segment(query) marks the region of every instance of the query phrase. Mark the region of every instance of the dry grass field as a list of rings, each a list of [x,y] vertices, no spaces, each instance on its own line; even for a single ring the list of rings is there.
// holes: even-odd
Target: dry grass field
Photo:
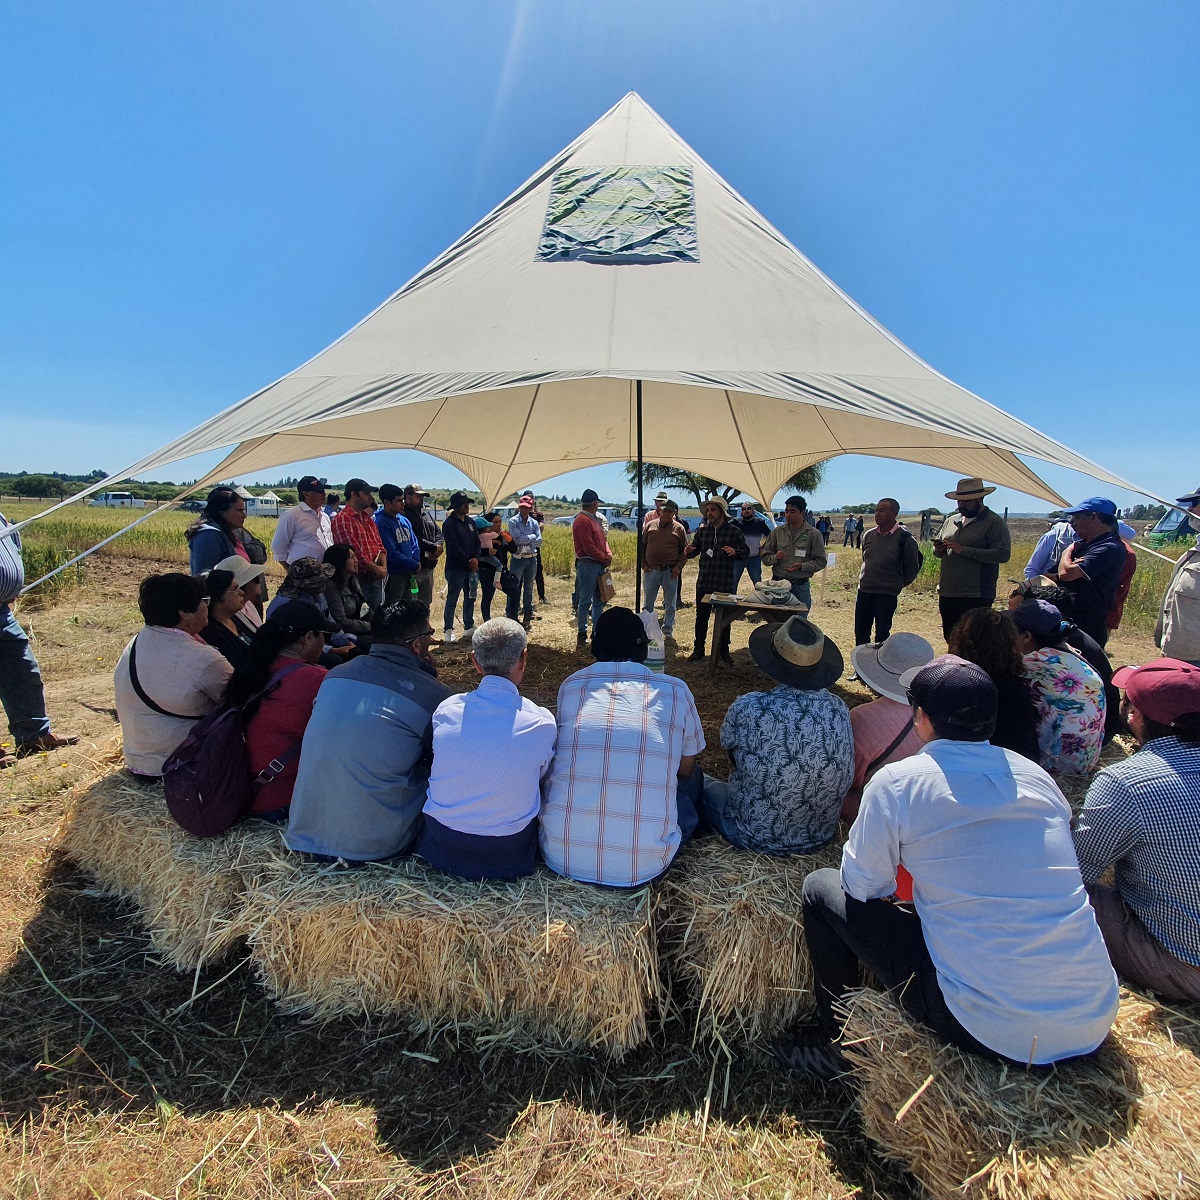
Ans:
[[[755,1046],[735,1046],[731,1062],[692,1039],[693,1021],[670,1019],[621,1063],[587,1055],[518,1053],[501,1045],[452,1053],[437,1037],[415,1038],[389,1021],[341,1018],[320,1023],[278,1013],[238,958],[192,976],[159,963],[131,911],[103,897],[56,849],[65,793],[109,769],[117,752],[111,675],[117,656],[139,623],[134,600],[139,578],[153,570],[180,569],[182,514],[149,521],[147,538],[90,559],[85,581],[22,609],[44,672],[55,725],[84,735],[79,748],[26,760],[0,774],[5,833],[0,849],[0,1105],[0,1197],[79,1197],[575,1197],[725,1196],[910,1198],[921,1194],[915,1179],[872,1152],[846,1094],[779,1076]],[[685,662],[694,610],[683,610],[668,670],[686,679],[697,697],[709,744],[701,765],[723,775],[717,729],[731,699],[766,683],[745,652],[749,623],[733,625],[734,665],[709,681],[704,665]],[[538,703],[553,706],[560,680],[587,661],[575,652],[566,578],[549,579],[550,601],[536,622],[525,690]],[[841,646],[849,648],[858,554],[836,548],[838,562],[814,588],[814,617]],[[903,597],[895,625],[941,643],[932,593],[916,589]],[[1121,634],[1110,644],[1115,660],[1137,663],[1155,655],[1144,629]],[[439,649],[445,680],[466,689],[474,679],[464,646]],[[92,536],[67,525],[29,538],[31,545]],[[835,690],[852,705],[868,698],[859,685],[842,682]],[[632,605],[633,579],[620,572],[617,601]]]

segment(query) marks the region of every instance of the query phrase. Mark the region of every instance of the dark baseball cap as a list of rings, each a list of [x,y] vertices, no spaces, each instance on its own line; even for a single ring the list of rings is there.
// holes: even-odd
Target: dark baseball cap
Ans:
[[[345,486],[345,493],[348,497],[351,493],[373,493],[375,489],[363,479],[359,478],[353,478],[348,480]]]
[[[307,475],[300,478],[297,484],[297,490],[299,495],[309,491],[326,492],[326,485],[324,481],[313,475]]]
[[[1126,693],[1133,705],[1152,721],[1165,726],[1185,725],[1192,729],[1200,725],[1200,667],[1188,662],[1171,658],[1163,658],[1140,667],[1123,667],[1113,673],[1112,683]]]
[[[899,683],[907,692],[911,702],[923,709],[934,723],[973,737],[989,737],[994,730],[998,709],[998,694],[995,685],[987,673],[979,666],[954,654],[943,654],[925,665],[911,669],[900,676]]]
[[[582,493],[581,504],[600,503],[600,498],[595,490],[588,488]]]
[[[340,627],[327,619],[315,605],[302,600],[292,600],[276,609],[267,620],[277,625],[286,636],[298,637],[307,632],[337,633]]]
[[[427,496],[431,494],[428,490],[414,483],[408,483],[403,490],[405,495],[416,495]]]
[[[1054,605],[1045,600],[1028,598],[1015,609],[1010,611],[1009,615],[1018,630],[1030,633],[1041,639],[1055,639],[1063,632],[1064,623],[1061,611]]]
[[[470,497],[465,493],[461,491],[456,491],[450,496],[449,503],[449,508],[453,510],[460,507],[464,504],[470,504]]]

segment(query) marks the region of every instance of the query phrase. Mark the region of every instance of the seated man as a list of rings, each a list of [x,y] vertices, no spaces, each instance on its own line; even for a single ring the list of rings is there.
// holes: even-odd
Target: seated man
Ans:
[[[841,868],[810,872],[804,883],[804,931],[813,967],[819,1022],[782,1034],[773,1047],[783,1065],[828,1079],[847,1069],[838,1042],[840,1026],[834,1005],[859,984],[864,964],[912,1017],[960,1049],[1026,1067],[1090,1053],[1102,1043],[1118,1011],[1118,986],[1082,883],[1070,835],[1070,807],[1050,777],[1033,762],[987,742],[996,718],[998,692],[983,669],[950,654],[901,677],[914,705],[914,727],[925,746],[921,753],[879,771],[864,791],[861,809],[843,852]],[[913,907],[891,902],[901,861],[913,877]]]
[[[557,741],[554,759],[543,788],[540,840],[544,860],[552,870],[577,880],[617,887],[637,887],[663,874],[698,824],[697,805],[701,777],[694,760],[705,745],[699,715],[690,690],[681,679],[651,671],[644,664],[648,647],[644,625],[633,611],[622,607],[605,610],[597,619],[591,647],[596,663],[569,676],[559,689],[557,704]]]
[[[850,715],[845,703],[825,690],[843,674],[843,659],[836,645],[805,617],[797,614],[784,623],[761,626],[750,635],[749,651],[758,666],[781,685],[770,691],[745,693],[732,703],[721,725],[721,741],[731,766],[728,783],[705,776],[703,810],[709,824],[736,847],[774,855],[809,853],[828,843],[836,831],[842,802],[853,780],[854,752]]]
[[[419,600],[403,600],[378,609],[372,620],[372,651],[330,672],[320,687],[304,736],[285,840],[290,849],[325,858],[358,861],[383,860],[410,850],[427,795],[432,746],[432,714],[450,693],[425,660],[432,635],[428,607]]]
[[[556,732],[555,716],[518,693],[528,660],[527,633],[514,619],[494,618],[476,628],[469,655],[482,678],[475,692],[450,696],[440,704],[433,716],[433,760],[423,824],[415,852],[439,869],[471,879],[510,879],[532,873],[536,866],[540,782],[554,755]]]
[[[879,768],[917,753],[923,746],[913,729],[912,711],[899,678],[906,671],[929,662],[935,657],[932,645],[915,633],[895,633],[877,645],[859,644],[852,652],[852,665],[861,682],[873,691],[878,698],[849,710],[854,749],[854,777],[842,803],[841,818],[851,824],[857,815],[864,786]]]
[[[1139,668],[1122,668],[1113,679],[1126,692],[1121,712],[1140,747],[1131,757],[1101,771],[1093,780],[1073,836],[1083,877],[1114,966],[1126,980],[1172,1001],[1200,1001],[1200,773],[1200,667],[1166,657]],[[1115,866],[1115,886],[1101,885],[1098,881],[1109,866]]]
[[[1028,600],[1009,614],[1018,631],[1018,646],[1023,658],[1026,680],[1036,713],[1041,766],[1055,775],[1081,775],[1091,773],[1099,763],[1104,733],[1106,705],[1102,681],[1084,658],[1064,641],[1064,622],[1058,609],[1044,601]]]

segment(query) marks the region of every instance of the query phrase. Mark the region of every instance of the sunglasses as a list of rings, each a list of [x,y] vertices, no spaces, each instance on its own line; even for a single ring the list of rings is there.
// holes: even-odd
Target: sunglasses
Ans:
[[[402,644],[409,644],[418,640],[435,636],[435,632],[433,628],[428,628],[425,632],[403,640]]]

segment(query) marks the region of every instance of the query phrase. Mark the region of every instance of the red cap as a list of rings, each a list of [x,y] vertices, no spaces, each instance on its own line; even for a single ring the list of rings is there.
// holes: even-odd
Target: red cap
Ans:
[[[526,492],[519,497],[518,502],[518,507],[533,507],[535,503],[535,498],[531,492]]]
[[[1132,704],[1142,713],[1157,724],[1170,727],[1189,714],[1200,714],[1200,667],[1185,661],[1165,657],[1140,667],[1124,667],[1113,673],[1113,684],[1126,692]]]

